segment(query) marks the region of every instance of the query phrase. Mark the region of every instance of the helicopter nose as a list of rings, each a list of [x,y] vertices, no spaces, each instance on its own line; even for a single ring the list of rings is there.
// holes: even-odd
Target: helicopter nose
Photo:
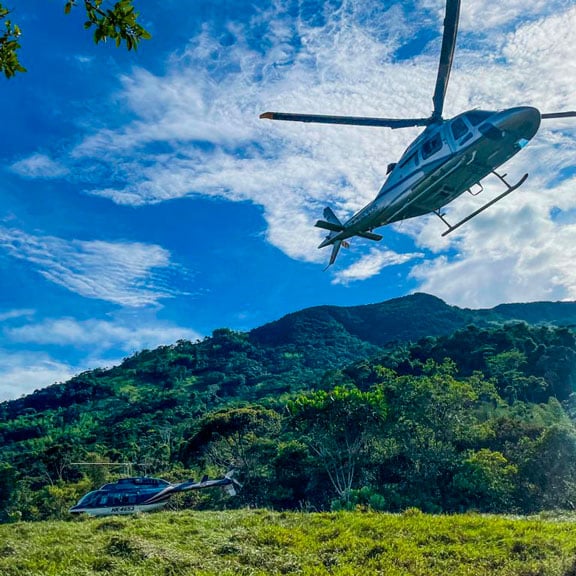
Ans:
[[[529,141],[537,133],[541,119],[540,112],[535,108],[526,106],[513,108],[500,112],[497,116],[491,123],[505,135],[516,137],[518,141],[522,140]]]

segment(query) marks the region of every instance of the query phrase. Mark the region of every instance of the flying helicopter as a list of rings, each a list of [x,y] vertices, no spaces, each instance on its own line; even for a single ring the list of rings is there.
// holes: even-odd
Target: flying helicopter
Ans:
[[[222,487],[229,495],[234,496],[241,484],[232,477],[233,470],[222,478],[209,480],[206,475],[199,483],[192,480],[176,484],[171,483],[162,479],[150,477],[137,477],[123,478],[115,482],[106,484],[94,491],[88,493],[82,497],[78,503],[69,510],[70,513],[86,513],[92,516],[123,515],[141,512],[149,512],[164,507],[172,496],[178,493],[214,487]]]
[[[431,213],[437,215],[447,227],[442,236],[449,234],[524,184],[529,174],[525,174],[513,185],[497,169],[525,147],[538,131],[542,120],[570,117],[576,117],[576,111],[542,113],[532,106],[521,106],[495,111],[474,109],[462,113],[450,119],[444,119],[442,115],[453,60],[459,21],[461,0],[447,0],[439,65],[433,97],[433,112],[427,118],[385,118],[268,112],[259,115],[262,119],[391,128],[395,129],[425,125],[424,131],[408,146],[398,162],[387,165],[387,177],[375,199],[346,221],[342,223],[329,206],[324,209],[323,218],[314,225],[329,232],[318,248],[333,246],[328,266],[334,264],[341,246],[348,247],[348,239],[355,236],[378,242],[384,237],[372,231],[378,227]],[[453,225],[449,223],[441,209],[466,191],[476,195],[483,190],[481,182],[491,174],[498,178],[505,191]]]

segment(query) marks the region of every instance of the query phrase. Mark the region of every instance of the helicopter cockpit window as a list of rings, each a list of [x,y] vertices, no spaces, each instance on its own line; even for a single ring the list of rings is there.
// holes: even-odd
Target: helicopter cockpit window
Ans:
[[[109,499],[108,495],[102,495],[96,500],[95,504],[99,506],[106,506],[108,503]]]
[[[406,166],[410,163],[412,162],[417,166],[419,162],[418,159],[418,153],[417,151],[412,154],[411,154],[402,160],[399,165],[402,167]]]
[[[95,491],[92,491],[87,494],[83,497],[81,499],[78,503],[79,506],[88,506],[92,504],[97,500],[99,496],[99,492]]]
[[[472,126],[477,126],[490,117],[494,113],[487,111],[475,110],[466,113],[466,118],[468,119]]]
[[[442,140],[440,134],[438,133],[428,140],[422,145],[422,158],[425,159],[431,156],[437,152],[442,148]]]
[[[469,131],[468,127],[462,118],[458,118],[452,122],[451,128],[454,139],[458,141],[464,137]]]

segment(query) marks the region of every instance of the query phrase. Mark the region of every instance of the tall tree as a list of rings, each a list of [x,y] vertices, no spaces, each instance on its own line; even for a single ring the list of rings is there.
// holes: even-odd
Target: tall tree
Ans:
[[[225,409],[208,414],[197,423],[193,435],[182,446],[182,459],[189,467],[203,460],[205,465],[213,469],[232,468],[238,470],[243,484],[241,498],[251,505],[261,505],[268,488],[268,482],[271,471],[271,463],[276,454],[276,439],[280,432],[282,417],[274,411],[257,405]]]
[[[364,392],[355,387],[337,387],[328,392],[322,390],[301,395],[289,403],[288,407],[293,419],[294,426],[302,435],[302,439],[321,463],[339,497],[346,499],[352,488],[363,456],[374,434],[386,419],[387,405],[381,389],[377,388]]]

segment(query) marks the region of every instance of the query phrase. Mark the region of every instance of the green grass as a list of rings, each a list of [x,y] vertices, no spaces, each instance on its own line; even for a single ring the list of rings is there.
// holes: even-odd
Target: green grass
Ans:
[[[410,512],[400,515],[373,513],[279,513],[262,510],[223,512],[166,512],[133,517],[88,518],[69,522],[46,522],[0,525],[0,576],[7,576],[253,576],[289,574],[351,576],[377,575],[464,576],[576,576],[576,517],[550,517],[514,518],[476,515],[436,516]]]

